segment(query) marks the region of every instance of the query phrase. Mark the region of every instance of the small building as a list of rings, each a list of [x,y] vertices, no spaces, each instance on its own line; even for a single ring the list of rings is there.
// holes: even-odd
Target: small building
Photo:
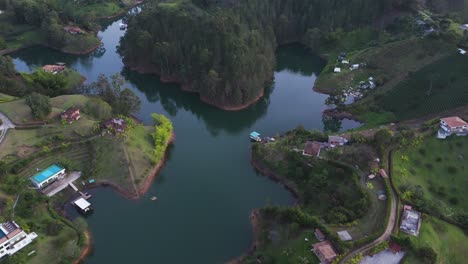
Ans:
[[[341,73],[341,68],[337,67],[334,68],[334,73]]]
[[[458,47],[458,52],[462,55],[466,55],[467,51],[463,49],[459,48]]]
[[[115,135],[119,135],[124,133],[126,129],[126,124],[124,119],[120,118],[112,118],[101,122],[100,127],[102,131],[105,131],[111,134]]]
[[[406,207],[405,205],[401,219],[401,223],[400,228],[403,232],[409,234],[409,235],[418,236],[421,223],[421,213],[415,211],[410,207]]]
[[[73,200],[73,205],[75,205],[80,212],[84,214],[85,214],[89,213],[92,209],[91,204],[85,199],[81,197],[74,201]]]
[[[76,121],[80,119],[81,118],[80,113],[80,109],[77,107],[71,107],[66,110],[60,115],[61,119],[70,124],[74,122],[72,121]]]
[[[443,139],[454,134],[458,136],[464,136],[468,135],[468,123],[462,119],[456,116],[455,117],[451,117],[443,118],[440,120],[440,127],[438,131],[437,138]]]
[[[38,236],[34,231],[28,234],[24,231],[13,221],[8,221],[0,224],[0,258],[1,258],[7,255],[12,255],[26,246],[32,242]]]
[[[463,24],[458,27],[462,30],[468,30],[468,24]]]
[[[342,64],[349,64],[351,63],[347,60],[342,60],[342,62],[341,60]]]
[[[393,253],[399,253],[401,250],[401,246],[393,241],[390,241],[388,245],[389,245],[389,250]]]
[[[80,28],[76,26],[66,26],[64,27],[63,28],[65,32],[75,35],[73,34],[83,34],[84,32],[85,31]]]
[[[323,234],[323,233],[320,229],[316,228],[314,232],[314,234],[317,239],[317,240],[322,241],[324,241],[326,238],[325,234]]]
[[[383,169],[379,169],[379,174],[382,175],[380,176],[384,178],[388,178],[388,176],[385,170]]]
[[[348,231],[345,230],[337,232],[338,237],[339,235],[340,240],[345,241],[351,241],[352,239],[352,238]]]
[[[261,134],[257,132],[253,131],[255,132],[251,132],[250,135],[250,139],[255,141],[260,142],[261,140]]]
[[[55,164],[54,164],[45,169],[45,170],[41,171],[30,178],[30,179],[34,186],[41,189],[54,181],[58,178],[64,175],[65,175],[65,169]]]
[[[342,137],[338,136],[328,136],[328,142],[330,146],[331,147],[333,148],[337,146],[342,146],[349,142],[348,141],[348,140]]]
[[[350,68],[348,68],[352,71],[353,70],[359,69],[360,65],[358,64],[353,64],[353,66],[352,64]]]
[[[330,242],[328,240],[324,240],[326,241],[319,242],[312,245],[312,249],[311,249],[319,259],[321,263],[328,264],[332,262],[336,258],[338,254],[337,253]]]
[[[314,142],[308,141],[307,141],[304,148],[303,153],[303,155],[308,156],[314,156],[319,157],[321,148],[321,146],[320,142],[312,141]]]
[[[42,68],[43,71],[47,73],[49,73],[56,74],[61,72],[65,70],[65,66],[57,65],[44,65]]]
[[[376,177],[375,174],[371,174],[369,175],[368,176],[368,180],[371,180],[375,178]]]

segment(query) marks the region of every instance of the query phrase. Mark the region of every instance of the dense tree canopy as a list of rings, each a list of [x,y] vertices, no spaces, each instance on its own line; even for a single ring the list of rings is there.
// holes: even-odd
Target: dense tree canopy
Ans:
[[[338,28],[349,29],[368,24],[399,1],[393,0],[266,0],[215,1],[199,0],[193,1],[155,1],[148,3],[142,13],[130,21],[129,30],[121,42],[120,50],[127,65],[150,68],[160,74],[163,78],[189,85],[192,90],[200,93],[202,99],[206,101],[222,107],[239,106],[251,102],[262,93],[265,83],[271,80],[274,63],[274,52],[277,45],[301,40],[306,32],[314,28],[324,32],[332,31]],[[308,41],[315,42],[312,35]]]
[[[32,114],[34,119],[38,120],[42,120],[46,118],[50,113],[52,109],[52,108],[49,97],[33,92],[25,98],[26,100],[26,104],[31,108]]]

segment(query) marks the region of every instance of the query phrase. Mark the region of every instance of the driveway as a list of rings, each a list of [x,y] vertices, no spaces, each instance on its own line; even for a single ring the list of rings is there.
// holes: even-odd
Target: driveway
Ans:
[[[0,144],[2,143],[4,138],[6,135],[8,129],[16,128],[15,127],[15,125],[9,120],[7,116],[2,113],[0,113],[0,120],[2,120],[2,125],[0,125]]]

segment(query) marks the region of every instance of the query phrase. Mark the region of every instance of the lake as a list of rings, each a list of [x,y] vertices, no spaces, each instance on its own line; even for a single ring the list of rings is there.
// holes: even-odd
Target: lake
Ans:
[[[250,247],[253,237],[248,217],[252,209],[270,205],[291,205],[294,201],[291,194],[279,185],[256,173],[249,161],[249,133],[256,130],[265,136],[272,136],[302,125],[306,128],[322,130],[326,127],[334,131],[352,128],[360,125],[354,121],[322,120],[322,111],[327,108],[325,104],[326,95],[315,93],[312,88],[317,75],[326,63],[297,45],[278,48],[278,63],[273,84],[266,89],[265,96],[247,109],[237,112],[226,112],[202,103],[196,94],[183,92],[175,85],[161,83],[156,76],[140,74],[126,70],[116,50],[120,37],[125,33],[119,29],[120,20],[116,19],[104,26],[99,35],[102,39],[103,50],[84,56],[68,55],[40,47],[30,48],[11,55],[18,71],[28,72],[45,64],[63,62],[87,78],[87,82],[92,82],[101,74],[111,75],[118,72],[125,77],[128,86],[141,98],[142,106],[137,116],[149,124],[151,112],[161,113],[170,118],[174,126],[176,141],[169,150],[166,163],[147,194],[138,201],[129,201],[108,188],[92,189],[93,197],[91,201],[96,211],[87,219],[93,242],[93,252],[85,263],[222,263],[243,253]],[[150,201],[151,196],[158,196],[158,201]]]

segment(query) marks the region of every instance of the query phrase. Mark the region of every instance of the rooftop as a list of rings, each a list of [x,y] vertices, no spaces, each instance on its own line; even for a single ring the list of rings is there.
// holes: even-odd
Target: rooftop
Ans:
[[[34,182],[38,183],[38,184],[43,182],[54,175],[62,170],[63,170],[63,168],[55,164],[50,166],[49,167],[33,176],[31,178]]]
[[[445,122],[449,127],[453,127],[468,126],[468,123],[466,122],[462,119],[458,117],[448,117],[446,118],[442,118],[441,121]]]
[[[325,260],[330,261],[334,259],[337,255],[331,244],[328,240],[327,240],[312,245],[313,249],[317,254],[317,255],[321,255]]]
[[[420,213],[412,210],[404,210],[401,221],[400,229],[401,229],[407,233],[417,236],[419,233],[419,227],[420,223],[421,215]]]
[[[92,205],[89,202],[83,198],[78,198],[80,199],[75,200],[73,203],[81,209],[84,210]]]
[[[321,143],[315,141],[311,142],[312,141],[307,141],[305,145],[304,152],[304,154],[308,155],[317,156],[320,154]]]

